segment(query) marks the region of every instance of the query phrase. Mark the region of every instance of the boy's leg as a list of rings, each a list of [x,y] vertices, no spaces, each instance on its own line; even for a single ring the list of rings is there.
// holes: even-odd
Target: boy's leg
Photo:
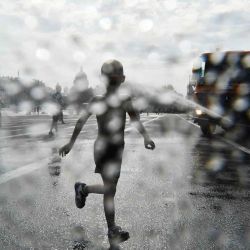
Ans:
[[[108,229],[113,228],[115,225],[115,208],[114,199],[116,191],[116,188],[119,177],[112,178],[106,176],[102,174],[102,177],[104,185],[104,195],[103,199],[104,209],[106,219],[108,227]]]
[[[115,214],[114,197],[116,192],[116,188],[118,180],[119,177],[114,179],[110,180],[111,179],[102,174],[102,177],[104,185],[89,185],[84,188],[84,192],[88,193],[86,194],[92,193],[99,194],[103,194],[104,196],[103,200],[105,216],[107,221],[108,228],[111,228],[115,226]]]
[[[108,177],[104,174],[102,174],[102,176],[104,184],[106,191],[105,189],[103,204],[104,202],[104,210],[107,223],[108,227],[108,235],[109,241],[111,246],[116,246],[120,243],[125,241],[129,239],[129,233],[126,231],[122,230],[122,228],[116,225],[115,220],[115,208],[114,199],[116,192],[116,187],[118,182],[119,176],[120,175],[115,175],[111,177],[110,176]]]
[[[90,185],[86,186],[85,190],[88,194],[90,193],[99,194],[103,194],[105,193],[105,189],[104,185]]]
[[[75,184],[81,186],[79,194],[81,194],[79,198],[79,202],[80,206],[77,207],[82,208],[85,204],[86,197],[87,197],[89,193],[103,194],[104,196],[103,200],[104,208],[105,215],[108,227],[108,233],[109,241],[111,245],[120,243],[127,240],[129,237],[129,233],[123,230],[115,224],[115,214],[114,195],[115,197],[117,182],[118,184],[119,175],[116,174],[112,176],[108,176],[105,172],[101,174],[103,181],[104,185],[88,185],[88,186],[84,183],[79,183]]]
[[[87,185],[84,183],[77,182],[76,184],[75,182],[76,200],[76,205],[78,208],[82,208],[85,206],[85,202],[86,198],[90,193],[97,194],[101,194],[105,195],[105,194],[110,192],[109,189],[108,185]],[[105,213],[106,215],[106,212]]]
[[[105,195],[104,196],[103,200],[105,216],[107,221],[108,228],[111,228],[115,226],[115,214],[114,197],[116,192],[116,188],[119,177],[120,176],[112,177],[107,177],[105,173],[101,174],[103,181],[104,185],[86,185],[84,188],[83,192],[87,195],[90,193],[101,194]]]

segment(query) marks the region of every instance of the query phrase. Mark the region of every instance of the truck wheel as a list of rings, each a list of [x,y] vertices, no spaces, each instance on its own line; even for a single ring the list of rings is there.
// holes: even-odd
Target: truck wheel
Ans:
[[[208,137],[212,136],[214,134],[216,127],[216,125],[214,124],[206,124],[208,125],[204,125],[200,126],[201,130],[203,134],[204,135]]]

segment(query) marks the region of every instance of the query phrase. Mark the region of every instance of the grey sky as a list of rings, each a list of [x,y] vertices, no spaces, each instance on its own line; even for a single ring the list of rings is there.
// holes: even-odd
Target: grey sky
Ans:
[[[70,86],[75,75],[82,65],[89,78],[91,85],[98,84],[100,67],[103,61],[112,58],[116,58],[123,62],[128,80],[147,85],[156,86],[172,83],[179,92],[185,93],[193,58],[203,52],[214,50],[218,47],[223,50],[249,49],[250,11],[250,0],[244,0],[198,0],[112,0],[55,0],[15,0],[7,1],[1,0],[0,5],[0,51],[2,62],[0,69],[0,75],[16,75],[19,69],[21,76],[41,79],[51,86],[55,86],[57,81],[64,86]]]

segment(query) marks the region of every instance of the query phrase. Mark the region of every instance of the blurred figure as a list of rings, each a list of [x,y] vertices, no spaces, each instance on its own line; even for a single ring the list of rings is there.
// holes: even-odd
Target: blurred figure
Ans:
[[[35,106],[33,110],[34,114],[37,114],[39,117],[40,111],[40,106],[38,105],[39,106]]]
[[[2,115],[1,111],[3,106],[4,106],[2,101],[0,96],[0,126],[1,128],[2,119],[1,115],[2,117]]]
[[[96,167],[94,172],[102,175],[103,185],[88,185],[79,182],[75,184],[75,200],[77,208],[83,208],[85,205],[86,197],[91,193],[100,194],[104,194],[104,210],[108,227],[108,236],[111,247],[115,246],[119,243],[125,241],[129,238],[129,233],[123,230],[115,224],[115,214],[114,197],[116,192],[116,188],[120,174],[124,144],[124,134],[126,117],[126,113],[128,113],[132,122],[136,123],[137,128],[144,138],[144,142],[145,148],[154,150],[155,144],[150,138],[140,120],[139,113],[135,111],[132,105],[131,97],[122,95],[119,91],[120,85],[125,81],[125,77],[123,73],[123,65],[118,61],[112,60],[104,63],[101,69],[102,76],[105,80],[107,90],[105,96],[96,96],[88,105],[80,119],[77,122],[73,134],[69,143],[62,147],[59,151],[60,155],[64,156],[70,152],[81,130],[88,119],[92,114],[96,115],[98,127],[98,136],[95,142],[94,149],[94,156]]]
[[[64,125],[63,116],[63,108],[64,104],[63,97],[61,93],[62,88],[61,87],[58,83],[56,86],[56,91],[53,95],[52,97],[53,101],[57,104],[58,108],[58,112],[52,116],[52,120],[51,127],[49,133],[50,136],[53,136],[53,130],[54,128],[57,133],[58,129],[58,123],[59,119]]]
[[[39,116],[40,113],[40,108],[39,104],[36,108],[36,111]]]
[[[0,94],[0,112],[3,106],[4,108],[4,103]]]
[[[59,120],[60,120],[62,124],[66,124],[64,120],[63,111],[61,108],[60,115]]]

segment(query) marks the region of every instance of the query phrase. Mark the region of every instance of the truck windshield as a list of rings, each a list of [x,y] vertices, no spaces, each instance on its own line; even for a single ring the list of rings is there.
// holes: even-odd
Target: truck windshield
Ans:
[[[250,70],[249,66],[245,62],[248,57],[249,59],[249,53],[231,52],[226,53],[212,53],[203,55],[202,57],[205,64],[204,75],[208,84],[210,83],[211,77],[214,78],[212,82],[216,83],[219,78],[224,80],[226,85],[230,85],[237,82],[238,83],[247,82],[249,83]]]
[[[204,78],[205,74],[205,68],[206,64],[205,57],[201,56],[194,62],[192,72],[192,80],[199,84],[203,83],[202,82],[201,79]]]

